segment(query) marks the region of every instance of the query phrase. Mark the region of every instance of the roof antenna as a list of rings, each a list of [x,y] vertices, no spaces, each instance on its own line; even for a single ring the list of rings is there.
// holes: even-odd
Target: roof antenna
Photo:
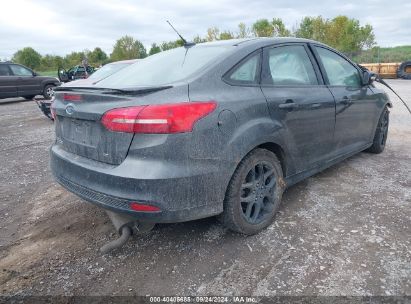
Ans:
[[[187,42],[187,40],[185,40],[182,36],[173,26],[167,19],[166,21],[177,34],[183,42],[184,47],[190,47],[195,45],[195,43],[193,42]]]

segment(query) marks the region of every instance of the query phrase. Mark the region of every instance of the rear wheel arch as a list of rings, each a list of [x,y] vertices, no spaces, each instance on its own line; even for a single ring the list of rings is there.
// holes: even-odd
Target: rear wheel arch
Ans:
[[[229,172],[227,173],[225,187],[227,187],[236,170],[242,161],[251,153],[255,150],[261,148],[273,153],[277,158],[281,166],[281,170],[284,178],[293,173],[294,168],[292,159],[289,155],[282,135],[281,128],[278,123],[274,125],[272,120],[268,119],[264,124],[254,124],[252,128],[248,128],[244,131],[241,131],[241,135],[233,136],[235,138],[230,141],[226,148],[222,154],[227,160],[230,164]],[[256,138],[255,134],[259,134],[258,138]]]
[[[284,128],[281,122],[277,121],[273,121],[271,117],[265,117],[263,118],[254,120],[237,129],[231,138],[227,146],[231,152],[229,154],[234,156],[233,160],[235,161],[237,167],[240,162],[251,152],[256,149],[262,148],[274,153],[281,163],[283,173],[284,177],[289,170],[292,169],[292,162],[288,160],[286,145],[286,139],[284,136]]]
[[[42,85],[43,89],[48,85],[57,86],[58,86],[58,82],[56,81],[57,82],[51,81],[46,81],[45,83],[44,81]]]
[[[292,167],[290,162],[287,157],[287,155],[284,148],[279,144],[275,142],[271,141],[266,141],[264,142],[258,143],[244,151],[243,151],[242,155],[238,158],[238,160],[234,169],[235,170],[243,159],[252,152],[257,149],[264,149],[269,151],[275,154],[279,161],[281,165],[282,172],[284,177],[288,176],[287,172],[289,172],[289,169]],[[230,178],[233,177],[231,173]]]
[[[283,148],[278,144],[273,142],[267,142],[258,146],[253,149],[254,150],[258,148],[265,149],[275,154],[280,162],[284,178],[285,177],[287,176],[287,171],[288,167],[287,164],[286,155]]]

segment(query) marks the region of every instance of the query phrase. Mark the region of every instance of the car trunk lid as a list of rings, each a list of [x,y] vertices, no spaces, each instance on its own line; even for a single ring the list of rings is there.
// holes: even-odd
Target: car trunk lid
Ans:
[[[74,89],[61,87],[55,92],[55,100],[53,105],[56,118],[55,122],[56,138],[57,143],[61,145],[63,149],[74,154],[97,161],[114,165],[120,164],[126,158],[134,133],[114,132],[107,130],[101,122],[101,119],[104,113],[114,108],[153,104],[163,100],[166,101],[170,100],[169,93],[167,99],[163,91],[169,91],[170,87],[162,88],[145,88],[130,92],[123,92],[120,90],[94,90],[83,88]],[[173,90],[181,93],[188,89]],[[184,94],[186,101],[188,96]]]

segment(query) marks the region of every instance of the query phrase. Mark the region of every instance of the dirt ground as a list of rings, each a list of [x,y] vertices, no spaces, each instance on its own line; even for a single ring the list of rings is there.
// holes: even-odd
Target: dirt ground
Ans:
[[[158,225],[147,235],[133,239],[123,248],[103,256],[97,250],[116,235],[104,211],[67,192],[53,181],[48,166],[48,149],[54,138],[53,123],[41,114],[34,101],[0,105],[0,295],[11,295],[255,295],[411,295],[411,118],[396,98],[391,97],[395,107],[391,110],[389,138],[385,152],[379,155],[361,153],[288,189],[276,221],[272,226],[255,236],[245,237],[228,231],[213,218],[180,224]],[[393,80],[389,82],[411,105],[411,81]]]

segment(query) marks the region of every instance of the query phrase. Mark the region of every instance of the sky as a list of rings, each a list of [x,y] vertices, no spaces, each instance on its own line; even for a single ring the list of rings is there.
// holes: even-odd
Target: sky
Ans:
[[[115,0],[2,0],[0,16],[0,59],[10,59],[17,50],[30,45],[41,54],[64,55],[73,51],[91,50],[98,46],[110,55],[116,40],[125,35],[130,35],[139,40],[149,49],[152,43],[173,40],[178,38],[166,22],[169,19],[188,41],[197,35],[206,36],[207,28],[215,26],[222,30],[236,31],[239,23],[243,22],[248,26],[258,19],[280,17],[289,29],[295,27],[304,16],[322,16],[326,18],[332,18],[338,15],[346,15],[360,20],[361,24],[370,23],[373,27],[378,45],[382,46],[411,45],[411,0],[345,0],[312,1],[296,0],[215,0],[211,1],[195,0]]]

